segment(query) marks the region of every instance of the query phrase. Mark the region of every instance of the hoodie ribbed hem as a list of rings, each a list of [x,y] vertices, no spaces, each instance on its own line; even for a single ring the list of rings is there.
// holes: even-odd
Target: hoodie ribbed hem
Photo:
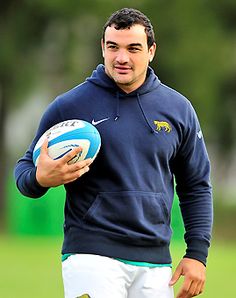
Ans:
[[[124,243],[124,239],[115,238],[108,238],[106,234],[100,234],[99,232],[89,231],[77,228],[71,228],[65,235],[62,251],[62,254],[73,253],[84,253],[100,255],[106,256],[108,257],[126,259],[132,261],[147,262],[159,264],[169,264],[172,262],[169,249],[169,244],[158,245],[154,246],[149,246],[147,243],[142,245],[140,243],[135,246],[135,240],[127,239]]]

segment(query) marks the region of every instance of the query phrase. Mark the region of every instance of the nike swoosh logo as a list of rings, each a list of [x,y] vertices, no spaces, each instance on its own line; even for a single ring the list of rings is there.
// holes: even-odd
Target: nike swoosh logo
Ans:
[[[92,122],[93,125],[96,125],[105,121],[109,120],[109,117],[96,121],[93,119]]]

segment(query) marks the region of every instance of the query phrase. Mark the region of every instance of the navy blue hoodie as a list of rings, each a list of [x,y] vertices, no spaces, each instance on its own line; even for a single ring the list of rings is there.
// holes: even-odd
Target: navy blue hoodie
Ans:
[[[185,239],[187,244],[186,257],[193,258],[205,263],[210,242],[212,219],[212,198],[209,180],[210,164],[198,120],[190,102],[182,95],[161,83],[151,68],[148,69],[147,78],[143,85],[131,93],[125,94],[106,74],[103,65],[99,65],[90,78],[80,85],[57,97],[48,107],[41,120],[35,137],[25,155],[16,163],[15,174],[17,186],[23,195],[34,198],[40,197],[48,191],[36,182],[36,170],[32,161],[32,151],[39,137],[54,124],[69,119],[81,119],[95,124],[101,135],[102,143],[100,152],[91,166],[90,171],[74,182],[65,185],[66,193],[63,253],[89,253],[130,260],[166,264],[171,262],[169,247],[171,236],[170,217],[174,193],[174,178],[186,232]]]

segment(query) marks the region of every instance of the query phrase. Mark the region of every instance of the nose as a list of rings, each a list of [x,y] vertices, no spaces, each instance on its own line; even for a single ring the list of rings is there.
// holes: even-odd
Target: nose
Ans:
[[[129,56],[126,50],[122,49],[120,49],[117,54],[116,58],[116,62],[120,63],[118,64],[123,64],[128,63],[129,59]]]

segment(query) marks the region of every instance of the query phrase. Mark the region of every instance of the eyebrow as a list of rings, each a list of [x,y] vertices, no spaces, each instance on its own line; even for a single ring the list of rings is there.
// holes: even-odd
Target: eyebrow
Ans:
[[[143,47],[141,43],[132,43],[127,45],[129,46],[127,47],[138,47],[142,48]],[[106,41],[106,45],[119,45],[115,42],[111,41],[107,40],[109,41]]]

